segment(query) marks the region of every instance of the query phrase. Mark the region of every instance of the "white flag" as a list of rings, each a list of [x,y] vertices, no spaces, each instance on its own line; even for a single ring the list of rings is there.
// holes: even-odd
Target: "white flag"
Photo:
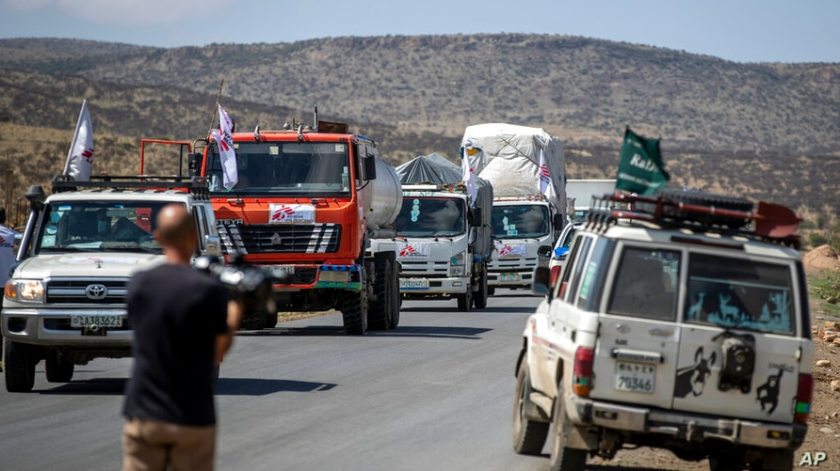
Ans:
[[[541,148],[539,156],[539,190],[547,199],[551,200],[551,191],[552,185],[550,171],[546,161],[544,152]]]
[[[238,175],[237,164],[232,135],[232,122],[227,114],[220,104],[218,108],[219,116],[219,129],[215,129],[211,131],[211,136],[217,144],[218,151],[221,159],[223,178],[223,186],[230,191],[238,182]]]
[[[471,168],[469,156],[466,147],[464,147],[463,152],[462,166],[463,170],[463,180],[465,183],[468,195],[470,199],[470,205],[473,206],[477,197],[476,178],[475,174],[472,168]]]
[[[65,166],[64,174],[70,176],[76,181],[86,181],[90,180],[92,169],[94,148],[93,141],[93,130],[91,118],[86,103],[84,99],[81,109]]]

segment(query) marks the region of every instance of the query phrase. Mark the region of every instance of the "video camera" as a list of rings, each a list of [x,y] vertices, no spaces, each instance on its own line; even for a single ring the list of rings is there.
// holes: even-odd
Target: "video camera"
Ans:
[[[209,273],[216,278],[225,286],[231,299],[241,303],[243,310],[242,328],[263,327],[267,326],[274,327],[277,321],[277,310],[272,294],[272,274],[266,270],[255,265],[245,263],[243,254],[237,253],[232,255],[230,264],[225,264],[218,257],[204,256],[196,258],[192,264],[195,269]]]

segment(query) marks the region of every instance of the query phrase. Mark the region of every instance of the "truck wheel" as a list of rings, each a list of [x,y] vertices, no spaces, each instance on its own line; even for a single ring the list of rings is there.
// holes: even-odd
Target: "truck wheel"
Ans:
[[[4,372],[6,388],[7,392],[30,392],[34,385],[35,369],[38,359],[31,346],[10,341],[9,339],[4,339]]]
[[[762,451],[762,458],[755,468],[764,471],[791,471],[794,467],[794,450],[784,449],[780,450],[778,449],[766,450],[766,449]]]
[[[488,290],[488,284],[486,272],[486,268],[483,268],[479,278],[479,290],[475,293],[474,304],[475,308],[479,309],[483,309],[487,307],[487,300],[489,295]]]
[[[65,383],[71,381],[74,373],[74,364],[70,359],[55,350],[53,350],[47,353],[45,361],[45,369],[47,381],[53,383]]]
[[[468,287],[466,293],[457,295],[457,303],[458,311],[465,312],[469,311],[471,307],[472,301],[472,290]]]
[[[267,314],[266,314],[263,326],[261,327],[264,329],[268,329],[276,327],[278,322],[278,316],[276,312],[273,313]]]
[[[347,292],[343,295],[341,310],[343,317],[343,323],[346,333],[350,335],[364,335],[368,327],[368,300],[364,290],[357,292],[353,291]]]
[[[516,453],[528,455],[540,455],[548,434],[550,423],[539,422],[528,419],[525,415],[526,408],[531,406],[529,397],[531,390],[530,380],[526,361],[522,361],[517,374],[516,389],[513,412],[513,448]]]
[[[488,297],[496,295],[495,294],[495,287],[489,287],[488,285]]]
[[[368,313],[368,324],[370,330],[374,330],[383,331],[389,329],[392,322],[393,313],[398,309],[394,304],[394,272],[392,260],[384,253],[377,253],[375,256],[375,272],[374,293],[376,297],[376,301],[371,301]]]
[[[562,385],[558,385],[558,391],[554,406],[553,417],[554,429],[551,436],[551,444],[549,470],[554,471],[559,471],[584,470],[588,451],[566,447],[565,433],[566,427],[572,427],[566,416],[563,401]]]
[[[398,327],[400,318],[400,313],[402,302],[402,300],[399,288],[399,278],[400,266],[398,262],[395,262],[393,266],[392,275],[392,280],[391,282],[393,287],[392,296],[392,302],[394,307],[390,319],[389,329],[394,329]]]

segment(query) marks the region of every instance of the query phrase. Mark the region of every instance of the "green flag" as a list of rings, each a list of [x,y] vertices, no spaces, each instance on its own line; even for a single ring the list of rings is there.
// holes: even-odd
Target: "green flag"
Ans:
[[[616,182],[616,190],[622,190],[643,195],[650,195],[654,193],[660,188],[666,185],[671,176],[665,171],[660,149],[660,140],[646,138],[635,133],[628,127],[625,134],[620,155],[620,162]]]

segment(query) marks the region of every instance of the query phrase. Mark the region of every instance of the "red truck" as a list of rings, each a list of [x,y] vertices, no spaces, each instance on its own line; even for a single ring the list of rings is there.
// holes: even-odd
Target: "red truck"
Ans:
[[[395,236],[392,224],[401,207],[401,187],[394,169],[380,158],[374,141],[362,135],[349,133],[346,124],[317,122],[315,127],[273,131],[237,132],[232,133],[238,172],[238,183],[229,190],[223,186],[222,167],[216,143],[209,138],[203,151],[192,155],[190,165],[193,172],[207,177],[218,230],[225,253],[242,252],[246,261],[266,267],[274,273],[274,295],[279,311],[322,311],[332,309],[341,310],[345,332],[361,336],[368,330],[394,329],[399,323],[399,265],[396,259],[396,244],[378,244],[375,253],[370,247],[371,239]],[[264,319],[250,320],[249,328],[270,328],[276,325],[276,314]]]

